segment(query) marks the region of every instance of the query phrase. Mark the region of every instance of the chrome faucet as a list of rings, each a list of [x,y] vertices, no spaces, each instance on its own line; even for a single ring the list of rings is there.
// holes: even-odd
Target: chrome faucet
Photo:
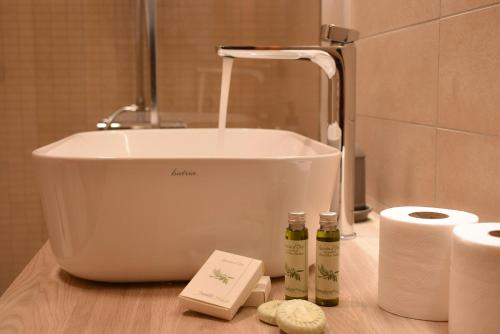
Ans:
[[[136,94],[135,103],[121,107],[116,110],[107,117],[97,123],[97,129],[105,130],[122,128],[121,124],[116,122],[117,118],[122,114],[128,112],[133,112],[137,113],[138,118],[142,120],[140,124],[134,126],[138,128],[146,127],[157,128],[160,126],[157,108],[156,59],[156,0],[138,0],[136,4],[137,36],[136,34]],[[146,70],[149,74],[149,80],[145,80]],[[149,115],[149,123],[145,123],[146,115]],[[145,91],[150,95],[146,97]]]
[[[331,25],[322,25],[321,39],[328,44],[324,46],[219,46],[216,53],[222,57],[261,59],[279,59],[306,60],[316,63],[321,68],[328,78],[327,108],[322,108],[322,112],[328,114],[320,116],[320,130],[322,141],[338,148],[342,152],[340,171],[340,177],[334,189],[334,197],[332,201],[331,210],[337,212],[340,219],[340,230],[344,239],[355,238],[354,228],[355,142],[355,120],[356,108],[355,104],[356,88],[356,57],[355,42],[359,35],[358,31]]]

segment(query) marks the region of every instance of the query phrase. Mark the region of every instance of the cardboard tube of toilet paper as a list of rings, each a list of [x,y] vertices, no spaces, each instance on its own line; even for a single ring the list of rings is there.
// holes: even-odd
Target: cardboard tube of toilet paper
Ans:
[[[482,223],[466,226],[457,226],[453,232],[450,274],[449,333],[454,334],[470,333],[495,334],[500,333],[500,223]]]
[[[477,223],[478,219],[476,215],[461,211],[424,207],[408,207],[389,208],[380,213],[380,231],[378,303],[385,310],[401,316],[417,319],[437,321],[448,321],[449,273],[452,231],[456,225]]]

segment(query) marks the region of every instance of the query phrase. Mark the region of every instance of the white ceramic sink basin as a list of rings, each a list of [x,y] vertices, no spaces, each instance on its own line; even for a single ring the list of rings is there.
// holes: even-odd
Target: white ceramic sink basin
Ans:
[[[227,129],[221,137],[217,129],[178,129],[174,130],[136,130],[91,132],[79,133],[33,151],[39,179],[41,196],[52,249],[61,267],[76,276],[101,281],[189,280],[214,249],[218,249],[264,260],[266,272],[272,276],[282,276],[284,267],[284,231],[287,224],[287,212],[294,210],[306,210],[310,231],[316,231],[319,211],[328,210],[341,156],[338,150],[292,132],[273,130]],[[309,255],[310,263],[314,262],[314,233],[310,233]]]

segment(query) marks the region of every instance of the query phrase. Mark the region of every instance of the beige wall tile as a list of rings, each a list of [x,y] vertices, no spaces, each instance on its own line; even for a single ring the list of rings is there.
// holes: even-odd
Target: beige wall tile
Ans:
[[[440,58],[439,81],[439,101],[438,124],[442,127],[492,134],[500,134],[500,39],[500,5],[493,7],[449,18],[442,21],[440,29]]]
[[[379,202],[378,206],[383,205],[390,207],[404,205],[434,205],[435,155],[435,142],[436,132],[435,128],[424,126],[360,116],[357,121],[356,136],[358,142],[366,152],[366,167],[367,171],[366,180],[367,196]]]
[[[31,150],[77,131],[94,129],[96,121],[118,106],[132,102],[134,87],[133,34],[134,23],[133,17],[134,0],[115,0],[104,3],[100,0],[78,0],[72,1],[53,0],[44,2],[32,1],[0,1],[0,112],[3,124],[0,128],[0,265],[0,295],[48,237],[44,224],[32,165]]]
[[[399,0],[351,0],[351,15],[352,27],[360,30],[362,36],[373,35],[382,32],[434,19],[439,17],[440,7],[440,0],[407,0],[403,1]]]
[[[500,136],[486,136],[446,130],[438,130],[437,139],[436,202],[438,206],[458,209],[473,212],[480,216],[481,221],[500,221]]]
[[[488,5],[500,2],[499,0],[441,0],[441,16],[445,16],[456,13],[461,12]]]
[[[439,38],[438,23],[424,24],[394,32],[361,40],[358,44],[357,99],[357,110],[359,114],[426,124],[435,124],[437,111],[437,92],[438,54]]]

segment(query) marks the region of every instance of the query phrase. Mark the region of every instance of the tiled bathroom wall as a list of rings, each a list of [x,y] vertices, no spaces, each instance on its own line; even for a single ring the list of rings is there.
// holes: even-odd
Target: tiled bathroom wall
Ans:
[[[132,1],[62,0],[39,1],[33,0],[0,0],[0,294],[46,240],[47,234],[43,220],[31,156],[32,150],[75,132],[94,129],[96,121],[105,114],[130,100],[134,93],[134,70],[133,37],[134,19]]]
[[[352,0],[352,26],[361,29],[362,38],[358,43],[358,118],[357,137],[367,153],[367,189],[369,201],[376,209],[400,205],[427,205],[460,209],[477,213],[483,221],[500,220],[500,113],[500,1],[489,0],[389,0],[377,1],[377,7],[370,0]]]
[[[0,0],[0,295],[47,239],[31,157],[31,150],[79,131],[93,130],[97,121],[117,108],[135,102],[135,66],[136,0]],[[232,1],[228,0],[158,0],[159,108],[165,118],[185,120],[190,127],[215,126],[217,118],[221,60],[215,53],[215,45],[222,44],[290,43],[315,44],[319,41],[320,0],[275,1],[259,0]],[[306,63],[260,62],[238,61],[235,67],[230,101],[229,126],[287,127],[311,136],[317,136],[317,118],[319,82],[318,71],[314,65]]]

